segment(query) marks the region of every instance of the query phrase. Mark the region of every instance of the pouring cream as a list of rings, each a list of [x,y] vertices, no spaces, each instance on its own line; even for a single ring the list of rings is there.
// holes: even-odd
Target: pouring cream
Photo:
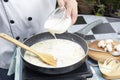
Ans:
[[[66,9],[65,8],[61,10],[62,9],[57,8],[59,9],[57,9],[54,11],[53,12],[48,18],[45,23],[44,27],[47,31],[48,29],[48,33],[49,31],[55,38],[55,34],[61,34],[67,31],[67,30],[71,25],[71,17],[66,17]]]
[[[67,19],[62,20],[55,18],[53,19],[47,20],[44,27],[46,28],[44,29],[47,29],[50,33],[54,35],[55,34],[61,34],[67,31],[68,27],[69,28],[71,24],[71,19],[69,18],[65,18]]]

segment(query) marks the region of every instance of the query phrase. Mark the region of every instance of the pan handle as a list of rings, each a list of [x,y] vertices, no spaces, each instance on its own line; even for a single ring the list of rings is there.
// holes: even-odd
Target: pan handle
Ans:
[[[98,20],[97,20],[91,23],[84,27],[80,30],[74,33],[75,34],[76,34],[84,38],[85,38],[85,35],[93,28],[98,25],[102,24],[104,22],[100,19]]]

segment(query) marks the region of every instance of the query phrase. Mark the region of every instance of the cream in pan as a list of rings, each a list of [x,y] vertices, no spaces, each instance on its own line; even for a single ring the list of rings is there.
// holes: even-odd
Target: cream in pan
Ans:
[[[78,62],[83,58],[85,57],[85,53],[82,47],[78,44],[72,41],[63,39],[48,39],[50,40],[45,40],[37,43],[31,46],[32,48],[36,50],[44,53],[48,53],[53,55],[57,60],[57,66],[54,67],[57,67],[63,67],[71,65]],[[34,65],[36,65],[42,67],[53,67],[53,66],[48,65],[39,60],[36,55],[35,55],[30,52],[26,51],[24,57],[25,60],[30,63]]]

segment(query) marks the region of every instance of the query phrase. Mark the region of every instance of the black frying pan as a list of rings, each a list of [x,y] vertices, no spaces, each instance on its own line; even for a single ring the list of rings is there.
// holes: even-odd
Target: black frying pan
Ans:
[[[28,62],[24,59],[25,50],[23,49],[21,49],[21,56],[24,63],[27,67],[35,71],[40,72],[47,74],[61,74],[69,72],[74,70],[79,67],[85,62],[87,57],[88,47],[86,40],[82,37],[78,35],[81,35],[81,32],[84,33],[86,33],[87,30],[87,33],[90,29],[103,22],[101,20],[97,20],[99,21],[96,21],[90,24],[84,28],[82,29],[78,32],[74,34],[70,33],[66,33],[68,32],[62,34],[58,34],[55,36],[59,39],[64,39],[72,41],[77,43],[82,46],[82,47],[84,50],[86,54],[86,56],[83,58],[78,62],[72,65],[66,66],[67,67],[54,68],[42,67],[34,65]],[[24,43],[25,44],[29,46],[31,46],[36,43],[41,41],[50,39],[54,39],[54,38],[50,33],[46,32],[45,33],[41,33],[33,36],[26,40]],[[83,34],[82,35],[84,36]]]

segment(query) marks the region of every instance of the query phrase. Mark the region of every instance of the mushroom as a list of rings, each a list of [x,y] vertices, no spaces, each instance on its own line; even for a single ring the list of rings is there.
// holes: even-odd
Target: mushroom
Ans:
[[[109,39],[105,40],[105,43],[108,44],[112,44],[113,42],[113,40],[112,39]]]
[[[105,48],[106,45],[104,40],[102,40],[98,42],[98,47]]]
[[[107,44],[106,47],[108,52],[111,52],[112,50],[112,44]]]
[[[119,44],[115,46],[114,45],[115,50],[120,51],[120,44]]]

